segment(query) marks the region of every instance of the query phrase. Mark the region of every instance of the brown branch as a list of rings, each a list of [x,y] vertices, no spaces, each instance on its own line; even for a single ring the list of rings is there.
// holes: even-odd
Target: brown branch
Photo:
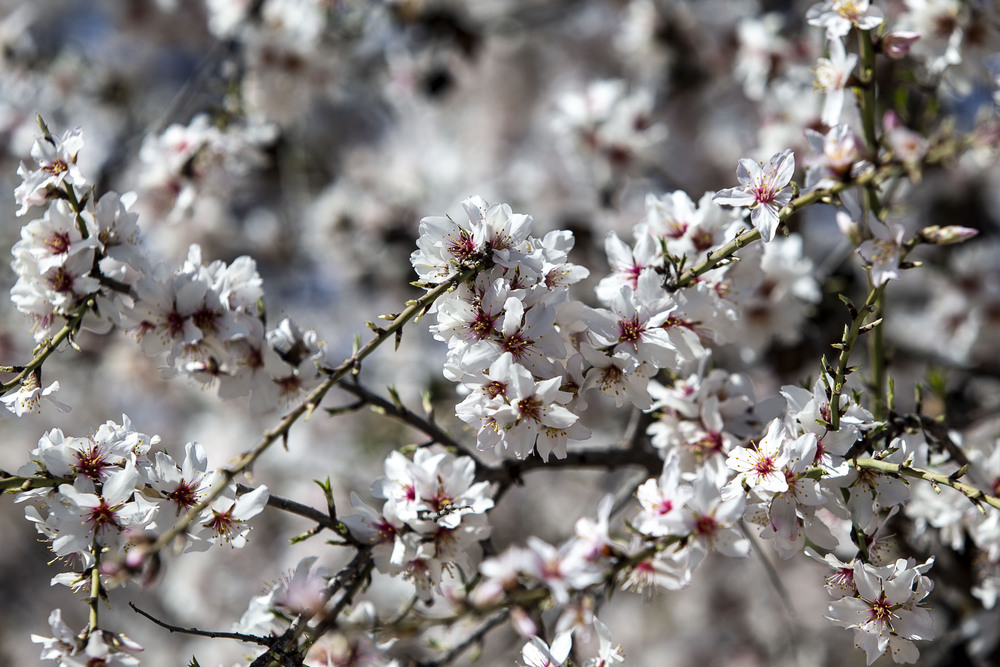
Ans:
[[[270,646],[274,638],[267,638],[240,633],[202,630],[195,628],[184,628],[166,623],[156,618],[147,612],[139,608],[133,603],[129,601],[129,606],[137,613],[172,633],[176,632],[180,633],[213,638],[226,638],[266,646]]]

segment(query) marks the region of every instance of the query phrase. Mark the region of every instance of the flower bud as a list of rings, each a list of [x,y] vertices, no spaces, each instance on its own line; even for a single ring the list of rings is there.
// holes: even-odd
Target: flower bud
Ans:
[[[899,59],[908,55],[910,48],[914,42],[921,37],[920,33],[908,31],[901,31],[884,35],[881,42],[882,52],[888,57],[894,59]]]
[[[513,627],[518,634],[524,637],[529,637],[537,635],[539,630],[538,626],[528,613],[521,607],[515,606],[512,607],[510,616]]]
[[[935,225],[922,229],[920,233],[921,240],[926,243],[938,245],[948,245],[961,243],[979,234],[977,229],[954,225],[942,227]]]

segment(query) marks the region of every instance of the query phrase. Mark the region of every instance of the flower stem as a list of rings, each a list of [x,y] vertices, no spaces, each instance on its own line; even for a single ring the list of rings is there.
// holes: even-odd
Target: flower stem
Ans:
[[[864,137],[868,148],[872,155],[878,156],[876,90],[874,77],[875,53],[871,32],[867,30],[858,30],[859,44],[861,55],[861,85],[858,92],[858,97]],[[884,339],[881,326],[876,328],[868,340],[870,376],[870,382],[872,393],[872,408],[875,419],[882,420],[886,418],[886,399],[887,381],[885,359]],[[867,207],[878,219],[883,220],[886,213],[882,208],[876,184],[867,184],[865,188]],[[872,306],[873,319],[882,319],[883,313],[880,291]]]
[[[47,340],[38,347],[32,360],[23,367],[19,367],[19,372],[15,377],[0,386],[0,395],[5,394],[12,389],[20,385],[23,379],[36,369],[40,367],[43,363],[58,347],[62,342],[74,334],[79,328],[81,322],[86,313],[94,307],[96,297],[92,296],[74,310],[69,316],[66,324],[52,338]]]
[[[843,393],[846,377],[848,373],[848,363],[852,349],[868,320],[887,283],[884,283],[878,287],[872,289],[863,307],[856,312],[849,326],[845,327],[845,331],[841,341],[837,346],[840,350],[837,366],[830,391],[830,399],[829,406],[831,431],[839,430],[840,422],[840,399]],[[871,322],[876,330],[879,328],[877,319],[872,319]]]
[[[90,593],[88,601],[89,610],[88,635],[98,630],[98,613],[100,597],[100,563],[101,549],[95,536],[91,548],[94,559],[94,561],[91,571]]]

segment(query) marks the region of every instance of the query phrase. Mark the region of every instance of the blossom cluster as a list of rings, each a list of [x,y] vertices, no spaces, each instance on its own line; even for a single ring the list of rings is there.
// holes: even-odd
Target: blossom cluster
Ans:
[[[450,577],[469,576],[474,572],[482,556],[480,543],[490,536],[491,528],[484,513],[494,506],[488,482],[475,482],[475,460],[467,456],[457,456],[436,445],[416,450],[412,459],[395,450],[385,460],[385,476],[372,483],[371,492],[375,497],[386,499],[380,510],[373,509],[352,493],[352,506],[361,513],[344,517],[343,521],[356,540],[371,547],[376,568],[383,573],[404,576],[413,583],[419,595],[427,600],[446,574]]]
[[[18,471],[19,477],[50,480],[51,485],[22,492],[17,501],[26,503],[25,516],[50,545],[51,551],[69,569],[53,577],[52,583],[67,586],[75,592],[94,599],[138,576],[148,584],[158,576],[159,557],[146,552],[158,532],[168,528],[181,515],[202,504],[218,485],[226,485],[198,514],[184,538],[184,551],[200,551],[216,545],[244,548],[250,528],[248,521],[262,511],[270,495],[264,485],[241,495],[221,472],[209,471],[206,452],[199,443],[187,443],[182,463],[156,448],[160,439],[134,430],[128,417],[123,415],[121,425],[108,420],[87,437],[67,436],[57,428],[44,434],[31,454],[32,459]],[[115,639],[111,642],[94,628],[70,641],[58,610],[50,621],[57,638],[47,640],[43,658],[56,660],[65,665],[76,664],[69,658],[86,655],[83,662],[135,646]],[[121,664],[134,664],[121,657]]]
[[[425,284],[432,285],[480,262],[486,266],[472,280],[461,283],[456,291],[436,304],[436,323],[432,328],[437,338],[448,342],[449,351],[444,374],[452,381],[460,382],[469,394],[455,410],[463,421],[478,428],[477,445],[480,450],[496,448],[523,459],[536,449],[546,460],[550,454],[565,458],[567,441],[587,439],[589,432],[579,421],[580,357],[570,358],[559,323],[576,303],[567,299],[567,288],[588,275],[589,271],[566,261],[574,241],[570,232],[551,232],[540,239],[531,236],[532,217],[514,213],[507,204],[490,204],[476,196],[462,202],[469,222],[434,216],[421,220],[418,248],[410,261]]]
[[[36,140],[33,151],[39,169],[22,168],[18,197],[24,210],[50,202],[41,218],[27,223],[12,250],[18,280],[11,292],[11,301],[34,322],[34,337],[39,343],[53,336],[62,321],[79,315],[85,327],[102,332],[114,327],[133,332],[145,353],[162,359],[164,375],[182,374],[204,385],[217,384],[220,397],[226,399],[250,395],[250,412],[263,412],[297,399],[318,382],[326,350],[314,331],[303,331],[288,317],[267,331],[263,314],[263,283],[253,259],[244,255],[227,264],[218,260],[206,264],[199,245],[190,245],[185,262],[173,269],[168,261],[151,262],[134,209],[137,195],[109,192],[96,200],[91,189],[84,197],[76,188],[86,182],[78,169],[54,165],[73,165],[84,143],[79,128],[59,139],[46,135]],[[5,400],[13,411],[22,412],[36,406],[42,390],[36,380],[24,382],[15,399]]]

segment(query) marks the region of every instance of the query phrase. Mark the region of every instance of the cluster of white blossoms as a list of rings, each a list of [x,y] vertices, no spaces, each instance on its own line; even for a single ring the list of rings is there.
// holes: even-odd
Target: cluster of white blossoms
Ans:
[[[251,413],[264,412],[297,399],[319,382],[326,349],[314,331],[302,331],[289,317],[266,331],[263,315],[263,286],[253,258],[240,256],[228,264],[218,260],[205,264],[199,245],[190,245],[186,261],[176,268],[165,262],[150,263],[136,213],[132,212],[137,196],[110,192],[95,201],[92,190],[84,193],[77,188],[86,182],[74,164],[84,141],[79,128],[58,139],[47,133],[36,141],[32,153],[39,168],[18,170],[23,180],[16,196],[24,211],[48,203],[43,216],[26,224],[12,250],[18,280],[11,291],[11,301],[33,321],[36,342],[51,338],[67,319],[80,316],[84,327],[102,332],[114,327],[132,331],[148,355],[162,357],[165,375],[184,375],[206,385],[217,385],[220,397],[226,399],[250,395]],[[26,379],[18,393],[4,399],[11,411],[19,414],[38,407],[38,400],[59,386],[55,383],[43,391],[36,377]],[[198,149],[182,161],[194,159]]]
[[[167,110],[132,161],[111,150],[99,180],[81,170],[82,131],[52,135],[43,123],[14,193],[18,217],[29,215],[13,248],[11,303],[31,320],[37,349],[26,366],[4,366],[3,404],[18,417],[51,403],[60,383],[42,384],[41,363],[81,329],[128,331],[169,376],[216,388],[221,399],[249,396],[250,413],[296,406],[227,470],[212,471],[204,447],[192,441],[175,460],[123,416],[80,438],[49,429],[14,476],[0,470],[0,489],[14,494],[62,570],[51,579],[90,607],[90,621],[78,631],[53,610],[40,656],[64,666],[137,665],[140,646],[97,616],[110,590],[157,579],[164,547],[186,552],[247,545],[250,521],[268,505],[316,523],[293,544],[330,530],[335,536],[251,602],[232,633],[186,629],[190,633],[254,642],[262,653],[252,664],[365,665],[435,664],[458,664],[506,620],[519,635],[524,667],[610,667],[625,660],[608,627],[618,609],[604,605],[612,592],[684,589],[716,554],[743,559],[760,543],[786,561],[801,553],[829,565],[827,620],[851,633],[868,660],[918,661],[917,641],[996,643],[1000,581],[1000,513],[1000,444],[995,429],[948,431],[948,424],[988,421],[961,406],[957,419],[945,379],[929,374],[943,417],[895,392],[928,357],[885,359],[892,347],[923,350],[964,380],[975,410],[994,409],[1000,278],[995,241],[943,259],[933,247],[921,261],[950,268],[901,282],[911,251],[965,241],[977,230],[940,224],[942,209],[984,214],[975,223],[988,237],[998,221],[975,190],[994,191],[998,120],[995,70],[986,85],[974,47],[996,48],[994,11],[958,0],[822,0],[792,21],[793,2],[769,15],[695,24],[719,3],[582,2],[571,24],[503,3],[204,0],[208,32],[221,42],[193,75],[199,79],[218,65],[228,92],[214,116],[179,105]],[[377,507],[350,493],[354,514],[338,517],[333,497],[369,480],[321,484],[328,504],[323,511],[233,481],[321,406],[323,394],[419,312],[447,350],[442,375],[459,387],[455,415],[470,428],[454,441],[433,422],[356,387],[360,401],[330,414],[369,405],[424,432],[433,443],[390,452],[370,490]],[[423,217],[411,263],[426,294],[335,369],[318,334],[265,316],[263,279],[245,247],[271,235],[282,260],[314,259],[306,274],[333,278],[341,298],[341,277],[370,271],[372,296],[397,277],[381,259],[417,211],[486,181],[602,240],[609,268],[587,301],[569,293],[591,273],[570,261],[574,234],[560,229],[536,236],[532,216],[475,196],[462,201],[463,217]],[[600,471],[621,493],[604,497],[592,516],[555,520],[560,538],[502,540],[493,508],[545,462],[548,474],[578,466]],[[614,41],[625,60],[602,57],[599,74],[565,61],[530,72],[563,45],[541,23],[580,40],[567,53],[587,60],[594,34],[628,15]],[[681,189],[648,195],[638,215],[640,187],[704,187],[729,162],[739,184],[693,198]],[[21,17],[1,21],[0,88],[8,89]],[[733,70],[753,104],[724,109],[717,82]],[[563,170],[550,170],[542,124],[574,149]],[[372,584],[376,573],[408,582],[402,607]],[[951,629],[934,628],[931,567],[938,562],[938,592]],[[17,104],[0,109],[0,138],[22,133]],[[306,447],[354,437],[351,425],[336,434],[308,431]],[[129,180],[140,193],[96,193],[91,183]],[[946,549],[963,554],[962,583],[948,581]],[[314,230],[319,225],[356,238],[334,250]],[[316,564],[331,551],[349,564],[334,573]],[[949,199],[946,179],[982,180]],[[629,414],[629,436],[599,444]],[[184,220],[197,223],[200,244],[176,232]],[[784,659],[762,641],[750,658]],[[208,258],[222,235],[230,262]],[[732,129],[693,116],[709,108]],[[306,200],[321,187],[332,197],[314,207]],[[299,212],[311,209],[315,225],[296,226]],[[857,368],[863,340],[870,344],[863,373]],[[500,71],[529,72],[511,86]],[[893,310],[909,301],[925,304],[921,312]],[[656,155],[649,148],[669,136],[673,144]],[[802,358],[823,347],[819,364]],[[626,483],[625,467],[643,471]],[[157,0],[164,14],[179,4]]]
[[[262,162],[261,149],[275,140],[274,127],[264,124],[230,124],[223,128],[216,126],[208,115],[202,114],[193,118],[187,125],[173,124],[158,134],[146,136],[138,154],[139,162],[137,180],[150,213],[167,222],[176,222],[193,213],[194,207],[205,207],[213,199],[223,199],[234,187],[236,181]]]
[[[386,499],[380,511],[374,510],[352,492],[352,505],[361,513],[344,517],[343,522],[359,543],[371,545],[375,566],[382,573],[406,576],[423,598],[430,599],[432,590],[440,584],[444,575],[469,577],[474,572],[482,556],[480,542],[490,536],[492,530],[484,514],[494,506],[488,482],[475,482],[475,460],[466,456],[457,457],[438,445],[418,449],[411,459],[395,450],[385,460],[385,476],[372,483],[371,492],[376,497]]]
[[[566,261],[573,237],[567,232],[551,232],[542,239],[530,237],[531,218],[500,204],[490,205],[476,197],[465,201],[468,223],[445,218],[425,218],[421,223],[421,235],[411,261],[426,288],[480,263],[486,267],[436,304],[435,336],[449,344],[445,376],[462,384],[468,394],[455,411],[463,421],[478,428],[478,448],[494,448],[524,459],[534,448],[543,457],[565,457],[567,441],[587,438],[590,432],[579,423],[584,391],[594,389],[645,410],[652,406],[647,385],[660,368],[685,369],[707,358],[706,344],[738,340],[751,357],[775,331],[783,338],[796,335],[788,323],[802,318],[805,304],[819,297],[807,263],[801,259],[801,246],[790,241],[772,243],[759,262],[760,250],[746,249],[744,262],[729,265],[674,293],[664,288],[667,267],[703,256],[741,227],[740,219],[703,197],[697,209],[685,193],[677,192],[660,199],[649,197],[646,218],[636,227],[634,248],[611,232],[604,242],[612,273],[600,281],[596,293],[604,307],[591,308],[567,297],[566,288],[587,275],[587,271]],[[750,328],[739,317],[750,313]]]
[[[573,148],[593,157],[600,172],[597,176],[602,180],[610,178],[612,174],[631,165],[650,147],[667,136],[666,128],[651,121],[654,100],[649,89],[641,88],[629,91],[627,82],[618,78],[591,82],[583,92],[565,92],[556,101],[556,111],[551,125]]]
[[[28,222],[21,230],[21,239],[14,245],[12,266],[19,278],[11,291],[11,301],[33,321],[35,341],[40,342],[52,336],[61,324],[61,319],[72,317],[92,298],[94,304],[87,308],[101,314],[99,318],[89,317],[87,323],[103,330],[121,322],[121,312],[135,305],[133,288],[149,271],[149,261],[136,224],[136,216],[128,211],[135,196],[108,193],[95,202],[92,191],[77,190],[87,182],[74,163],[83,144],[82,133],[77,129],[58,139],[47,133],[36,140],[32,152],[38,167],[30,171],[22,163],[19,173],[22,179],[16,198],[22,206],[17,214],[22,215],[34,207],[48,205],[42,217]]]
[[[299,398],[320,380],[319,364],[325,360],[325,349],[315,332],[301,330],[287,317],[274,328],[265,332],[261,309],[263,295],[262,282],[253,260],[243,255],[228,265],[217,260],[207,265],[202,261],[200,247],[190,247],[187,261],[171,273],[164,264],[135,287],[139,302],[124,316],[147,355],[162,357],[166,374],[184,374],[206,385],[217,384],[220,397],[227,399],[250,394],[250,411],[254,413],[266,411]]]
[[[567,287],[587,276],[589,271],[566,261],[574,239],[568,231],[551,232],[541,239],[531,236],[532,217],[513,213],[507,204],[489,204],[477,196],[463,201],[469,222],[458,222],[440,216],[421,219],[418,248],[410,261],[427,287],[479,264],[478,275],[435,303],[437,323],[432,326],[435,336],[449,344],[444,376],[461,383],[469,393],[455,411],[463,421],[478,428],[477,444],[480,449],[494,448],[524,459],[536,448],[541,456],[565,457],[567,441],[586,439],[591,432],[579,423],[582,358],[573,355],[564,338],[567,320],[580,304],[567,300]]]
[[[218,544],[242,549],[250,529],[248,521],[262,511],[270,495],[264,485],[238,496],[235,483],[228,482],[221,473],[209,470],[206,453],[199,443],[188,443],[181,463],[162,451],[154,450],[160,439],[134,430],[128,417],[123,415],[121,425],[109,420],[88,437],[68,436],[57,428],[45,433],[31,452],[31,461],[18,470],[19,477],[49,481],[49,485],[21,493],[16,500],[27,504],[24,514],[48,543],[56,558],[69,569],[54,576],[51,583],[65,585],[84,597],[96,598],[95,584],[103,592],[125,584],[133,576],[148,584],[156,578],[159,568],[158,556],[149,557],[147,550],[159,532],[173,524],[180,515],[201,504],[216,487],[226,483],[226,488],[197,516],[184,536],[185,551],[201,551]],[[78,635],[67,631],[57,610],[50,619],[56,638],[34,638],[46,645],[42,658],[57,660],[64,665],[85,664],[102,657],[110,664],[134,664],[132,656],[120,656],[114,661],[107,655],[136,648],[133,643],[91,627]]]

